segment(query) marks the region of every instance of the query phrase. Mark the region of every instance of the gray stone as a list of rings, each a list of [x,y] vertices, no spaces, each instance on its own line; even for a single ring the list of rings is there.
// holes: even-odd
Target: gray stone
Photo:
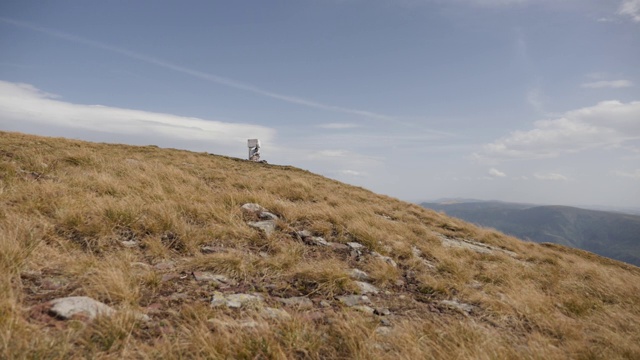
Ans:
[[[132,248],[137,247],[139,243],[137,241],[131,240],[127,240],[125,241],[121,241],[121,243],[124,247],[128,248]]]
[[[309,298],[305,297],[291,297],[289,298],[276,298],[276,300],[286,305],[290,306],[294,306],[298,308],[299,309],[309,309],[313,308],[313,303]]]
[[[263,231],[268,237],[270,235],[275,231],[276,227],[276,222],[273,220],[263,220],[265,221],[251,222],[246,223],[250,226]]]
[[[254,203],[246,203],[241,206],[242,210],[247,212],[256,213],[265,212],[268,210],[267,209],[258,204]]]
[[[380,319],[380,323],[382,326],[386,326],[388,327],[392,326],[392,324],[390,320],[386,318],[382,318]]]
[[[361,270],[357,269],[350,269],[348,273],[348,274],[351,278],[355,280],[366,281],[370,279],[369,275],[365,272]]]
[[[258,294],[241,294],[243,293],[235,294],[224,294],[219,292],[215,292],[211,301],[211,306],[215,307],[226,306],[230,308],[239,308],[253,305],[257,305],[263,302],[263,298]]]
[[[264,317],[272,319],[281,320],[287,320],[291,318],[291,315],[286,311],[282,309],[273,308],[269,307],[265,307],[267,308],[262,309],[261,314]]]
[[[357,306],[352,306],[352,308],[359,311],[367,314],[372,315],[374,314],[374,310],[372,307],[365,305],[355,305]]]
[[[395,261],[391,258],[387,256],[382,255],[372,250],[371,255],[384,261],[388,264],[394,266],[392,267],[397,267],[397,265]]]
[[[355,283],[358,287],[360,291],[361,294],[368,294],[372,293],[373,294],[377,294],[379,293],[379,289],[373,285],[368,283],[359,281],[355,281]]]
[[[376,308],[374,312],[376,315],[383,316],[387,316],[391,314],[390,310],[386,308]]]
[[[324,238],[311,236],[312,237],[307,237],[303,239],[304,242],[309,245],[320,246],[330,246],[330,243],[325,240]]]
[[[295,233],[303,239],[313,236],[313,235],[310,231],[306,230],[300,230],[302,231],[298,231]]]
[[[348,242],[347,245],[350,249],[355,250],[360,250],[365,249],[365,246],[359,243],[355,242]]]
[[[478,253],[489,254],[495,252],[501,252],[515,258],[518,257],[518,254],[514,252],[478,242],[470,240],[462,239],[452,239],[441,235],[440,237],[443,246],[451,248],[459,248],[468,249],[474,251]]]
[[[61,298],[50,301],[51,307],[51,313],[63,319],[70,319],[76,316],[84,317],[91,320],[101,315],[108,316],[114,315],[116,311],[108,305],[85,296],[76,296],[72,297]]]
[[[475,306],[469,304],[463,303],[461,303],[456,300],[441,300],[443,301],[439,301],[439,304],[447,308],[456,310],[461,312],[465,314],[468,314],[472,312],[475,308]]]
[[[381,336],[386,336],[390,335],[392,330],[390,327],[386,326],[384,326],[376,328],[375,333]]]
[[[202,281],[202,282],[206,281],[215,283],[219,285],[234,285],[236,282],[230,279],[224,275],[211,273],[212,272],[193,272],[194,278],[198,281]]]
[[[264,211],[259,213],[259,217],[264,220],[278,220],[279,218],[278,216],[270,212]]]
[[[347,295],[345,296],[341,296],[337,297],[338,300],[345,305],[351,307],[359,305],[370,304],[370,301],[368,297],[364,295]]]

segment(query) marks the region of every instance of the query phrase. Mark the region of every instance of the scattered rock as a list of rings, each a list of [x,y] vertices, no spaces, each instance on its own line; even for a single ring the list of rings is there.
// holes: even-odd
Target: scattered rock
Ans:
[[[270,212],[266,211],[259,213],[259,215],[260,219],[267,220],[278,220],[279,218],[278,216]]]
[[[440,237],[443,246],[451,248],[462,248],[471,250],[480,253],[489,254],[495,251],[504,253],[512,257],[518,257],[517,253],[486,244],[470,240],[460,239],[452,239],[441,235]]]
[[[276,227],[276,222],[273,220],[263,220],[265,221],[251,222],[246,223],[250,226],[263,231],[267,236],[269,236],[275,231]]]
[[[375,333],[381,336],[389,336],[392,330],[390,327],[386,326],[383,326],[381,327],[376,328]]]
[[[391,258],[387,256],[382,255],[372,250],[371,255],[384,261],[390,265],[394,266],[392,267],[397,267],[397,263]]]
[[[370,279],[369,275],[365,272],[361,270],[357,269],[350,269],[348,273],[348,274],[351,278],[355,280],[366,281]]]
[[[98,316],[102,315],[107,316],[113,316],[116,312],[113,308],[103,303],[86,296],[76,296],[72,297],[61,298],[50,301],[51,307],[50,311],[53,315],[66,320],[74,318],[92,320]]]
[[[136,241],[132,240],[124,240],[126,241],[121,241],[121,243],[124,247],[129,248],[133,248],[138,246],[140,244]]]
[[[330,243],[325,240],[325,239],[321,237],[317,237],[311,236],[313,237],[308,237],[304,238],[304,242],[309,245],[320,246],[330,246]]]
[[[302,231],[297,231],[296,233],[300,238],[304,240],[304,239],[308,237],[312,237],[313,235],[310,231],[306,230],[300,230]]]
[[[349,242],[346,244],[350,249],[355,250],[361,250],[365,249],[365,246],[359,243],[355,242]]]
[[[211,306],[216,307],[222,306],[226,306],[230,308],[239,308],[245,306],[256,305],[263,302],[263,297],[258,294],[228,294],[226,295],[219,292],[215,292],[213,297],[211,301]]]
[[[359,281],[355,281],[355,283],[358,287],[360,291],[361,294],[377,294],[379,293],[379,289],[373,285],[368,283]]]
[[[341,296],[337,297],[338,300],[345,305],[351,307],[355,306],[360,305],[370,304],[370,299],[365,295],[347,295],[345,296]]]
[[[294,306],[301,310],[304,309],[309,309],[313,308],[313,303],[309,298],[305,297],[291,297],[289,298],[276,298],[276,300],[286,305],[290,306]]]
[[[263,309],[262,308],[261,315],[267,318],[279,320],[287,320],[291,318],[291,315],[286,311],[282,309],[273,308],[269,307],[267,307]]]
[[[327,308],[332,306],[331,305],[329,302],[328,302],[324,300],[323,300],[319,302],[320,306]]]
[[[390,310],[386,308],[377,308],[374,310],[374,314],[381,316],[387,316],[391,314]]]
[[[446,308],[456,310],[463,313],[467,315],[471,313],[476,307],[472,305],[464,303],[461,303],[456,300],[444,300],[437,302],[441,305]]]
[[[386,318],[382,318],[381,317],[380,322],[382,326],[386,326],[388,327],[392,326],[392,325],[391,321]]]
[[[49,278],[44,278],[41,282],[41,289],[46,290],[57,290],[67,285],[69,282],[68,280],[63,278],[57,277],[47,277]]]
[[[196,281],[200,281],[204,282],[204,281],[216,283],[217,285],[224,286],[235,285],[235,282],[224,275],[211,273],[212,272],[193,272],[193,275]]]
[[[267,209],[258,204],[254,203],[246,203],[241,206],[242,211],[253,213],[258,213],[265,212],[268,210]]]
[[[358,305],[350,307],[361,312],[371,315],[373,315],[375,311],[372,307],[365,305]]]
[[[333,250],[340,251],[346,251],[350,249],[347,245],[344,244],[331,242],[329,245]]]

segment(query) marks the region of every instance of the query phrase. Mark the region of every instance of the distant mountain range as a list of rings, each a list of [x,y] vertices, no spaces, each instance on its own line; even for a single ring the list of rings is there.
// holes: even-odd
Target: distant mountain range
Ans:
[[[566,206],[547,206],[466,199],[445,199],[435,202],[424,202],[419,205],[427,208],[444,212],[448,215],[486,227],[491,227],[510,235],[530,241],[555,243],[585,250],[607,257],[640,266],[640,216],[618,212],[590,210]]]

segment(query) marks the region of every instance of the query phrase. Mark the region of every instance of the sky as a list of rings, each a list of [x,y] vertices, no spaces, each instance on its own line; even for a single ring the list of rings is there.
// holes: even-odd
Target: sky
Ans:
[[[260,138],[262,158],[272,164],[291,165],[377,192],[413,202],[443,198],[459,198],[583,206],[640,207],[640,0],[375,0],[99,1],[70,0],[58,1],[5,0],[0,3],[0,130],[105,142],[177,148],[246,158],[248,138]]]

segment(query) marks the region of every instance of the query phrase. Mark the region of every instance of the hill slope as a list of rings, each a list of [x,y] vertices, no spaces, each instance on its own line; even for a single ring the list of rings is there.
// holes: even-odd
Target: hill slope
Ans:
[[[640,216],[618,213],[583,209],[565,206],[539,206],[498,202],[477,202],[443,203],[421,203],[424,207],[438,211],[442,211],[451,216],[480,225],[494,228],[513,236],[538,242],[550,242],[582,249],[596,253],[600,255],[623,261],[640,266]]]
[[[562,246],[528,243],[413,205],[290,167],[266,165],[201,153],[146,147],[99,144],[0,132],[0,358],[283,358],[438,359],[591,358],[640,358],[640,270],[633,266]]]

